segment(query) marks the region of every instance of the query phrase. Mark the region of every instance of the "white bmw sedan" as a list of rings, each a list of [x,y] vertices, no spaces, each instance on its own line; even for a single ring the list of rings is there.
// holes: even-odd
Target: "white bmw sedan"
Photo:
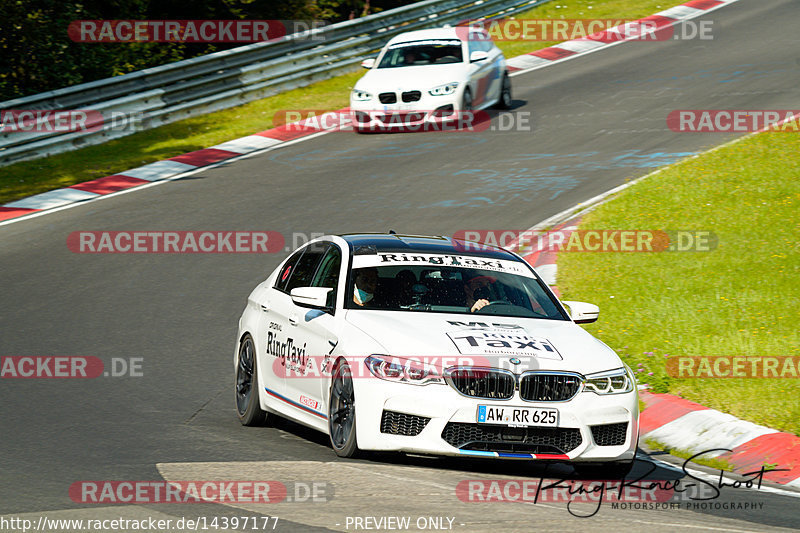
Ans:
[[[433,123],[450,120],[461,112],[484,109],[493,105],[506,109],[512,106],[511,82],[507,71],[505,58],[484,30],[459,27],[422,30],[400,34],[389,41],[376,58],[363,61],[361,65],[370,70],[356,83],[351,93],[350,106],[355,131],[381,130],[406,127],[414,123]]]
[[[531,266],[512,252],[488,246],[476,251],[466,243],[444,237],[425,237],[388,234],[362,234],[322,237],[299,248],[250,294],[239,324],[234,360],[236,408],[243,425],[258,425],[278,415],[328,434],[334,451],[341,456],[353,456],[361,450],[383,450],[424,454],[569,462],[582,473],[609,476],[627,473],[636,455],[639,418],[637,388],[631,371],[610,348],[577,325],[597,320],[598,307],[580,302],[560,302]]]

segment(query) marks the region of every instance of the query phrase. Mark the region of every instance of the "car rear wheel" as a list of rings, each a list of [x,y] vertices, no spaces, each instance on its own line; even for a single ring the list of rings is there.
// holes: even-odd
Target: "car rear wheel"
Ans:
[[[503,77],[500,97],[496,107],[506,110],[511,108],[513,102],[512,93],[511,82],[510,78],[506,72]]]
[[[350,368],[346,361],[342,361],[335,367],[330,391],[328,416],[329,424],[329,432],[331,444],[336,454],[341,457],[354,457],[359,453],[356,437],[355,412],[355,402],[353,382]]]
[[[257,426],[262,425],[267,421],[268,415],[260,406],[259,397],[259,389],[257,373],[257,361],[255,351],[255,345],[251,336],[247,334],[241,341],[235,375],[235,395],[238,419],[244,426]]]

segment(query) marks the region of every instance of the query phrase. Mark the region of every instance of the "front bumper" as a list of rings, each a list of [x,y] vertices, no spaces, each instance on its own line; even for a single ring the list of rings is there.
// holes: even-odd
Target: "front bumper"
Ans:
[[[355,380],[357,437],[360,449],[381,450],[440,455],[598,462],[634,460],[639,430],[638,396],[635,390],[626,394],[598,395],[592,392],[580,392],[571,400],[563,402],[524,402],[516,395],[510,400],[487,400],[462,396],[449,385],[435,384],[418,386],[367,378]],[[513,428],[475,423],[478,404],[505,407],[534,407],[559,409],[558,428],[541,427]],[[385,428],[395,433],[382,432],[382,420]]]
[[[400,94],[397,103],[383,104],[378,101],[377,95],[370,101],[356,101],[351,99],[350,108],[354,127],[363,130],[388,131],[411,130],[415,127],[421,128],[425,126],[432,130],[434,126],[441,126],[437,129],[448,128],[457,129],[460,116],[461,99],[460,90],[451,95],[437,96],[432,96],[423,91],[420,100],[413,102],[402,102]]]

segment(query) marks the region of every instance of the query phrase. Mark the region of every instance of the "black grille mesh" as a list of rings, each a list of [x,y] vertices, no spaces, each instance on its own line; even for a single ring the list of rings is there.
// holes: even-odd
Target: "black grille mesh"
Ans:
[[[578,447],[582,441],[580,430],[576,428],[552,428],[544,427],[510,428],[502,426],[490,426],[468,423],[449,422],[442,433],[442,438],[451,445],[457,448],[475,450],[498,451],[528,451],[532,453],[538,453],[532,449],[539,446],[540,453],[554,452],[567,453]]]
[[[421,91],[413,91],[402,92],[402,102],[415,102],[421,100]]]
[[[598,446],[614,446],[623,445],[626,439],[628,423],[624,421],[623,423],[619,423],[591,426],[592,437]]]
[[[391,92],[379,93],[379,101],[384,104],[392,104],[397,102],[397,97],[396,93]]]
[[[409,436],[416,436],[422,431],[430,420],[430,418],[384,410],[382,414],[381,425],[381,432],[389,434]]]
[[[491,399],[508,399],[512,397],[515,389],[515,379],[513,375],[507,373],[480,369],[474,369],[460,368],[452,371],[449,375],[450,382],[453,387],[464,395],[475,397]]]
[[[525,375],[520,379],[520,395],[522,399],[529,401],[567,401],[580,391],[581,381],[577,376],[570,375],[537,373]]]

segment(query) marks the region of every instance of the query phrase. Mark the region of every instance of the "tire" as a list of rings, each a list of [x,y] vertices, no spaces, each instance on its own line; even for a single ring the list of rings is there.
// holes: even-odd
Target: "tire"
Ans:
[[[359,453],[356,436],[355,401],[353,383],[350,367],[344,360],[336,364],[333,374],[329,396],[328,411],[329,435],[332,448],[339,457],[356,457]]]
[[[240,344],[238,359],[235,374],[235,395],[237,415],[242,425],[247,426],[257,426],[264,425],[268,418],[268,413],[261,409],[259,398],[259,389],[257,369],[257,358],[255,352],[255,345],[251,336],[247,334],[243,338]]]
[[[462,97],[462,103],[460,111],[464,112],[473,110],[473,101],[470,89],[466,88]]]
[[[572,465],[575,470],[580,476],[600,480],[619,480],[625,478],[630,472],[635,461],[631,460],[632,461],[620,462],[596,463],[573,463]]]
[[[495,106],[500,109],[507,110],[511,108],[513,103],[511,82],[510,78],[506,72],[503,76],[500,98]]]

